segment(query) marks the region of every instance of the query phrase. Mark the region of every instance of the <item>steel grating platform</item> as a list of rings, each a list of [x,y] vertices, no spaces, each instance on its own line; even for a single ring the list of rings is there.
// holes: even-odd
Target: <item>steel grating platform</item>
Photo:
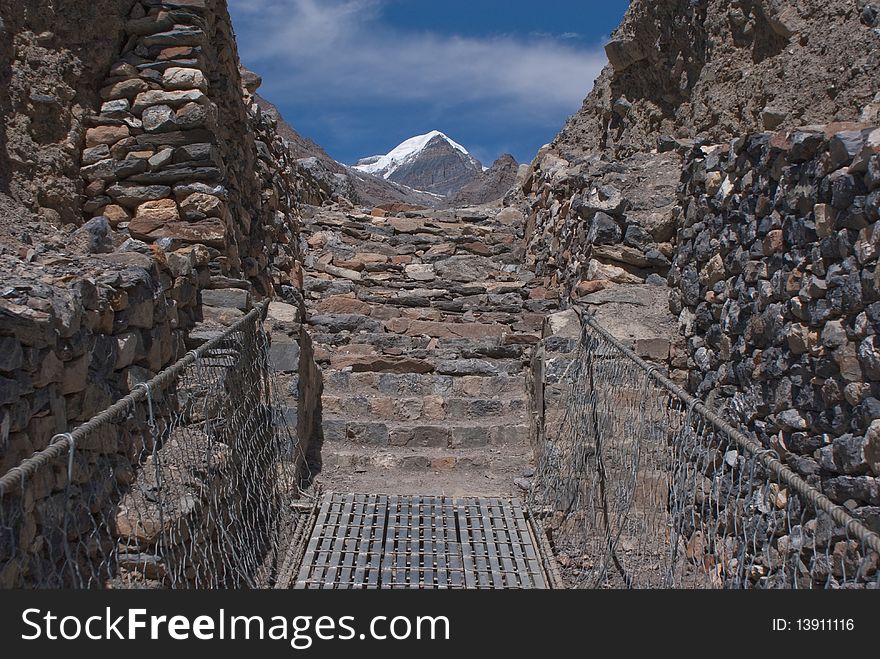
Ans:
[[[547,588],[549,583],[532,529],[519,501],[496,498],[456,498],[437,496],[416,496],[328,494],[322,500],[294,587],[300,589],[420,588],[425,589],[514,589]]]

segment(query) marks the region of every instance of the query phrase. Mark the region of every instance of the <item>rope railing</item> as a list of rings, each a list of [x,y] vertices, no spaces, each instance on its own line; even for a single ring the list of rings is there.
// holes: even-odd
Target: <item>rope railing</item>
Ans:
[[[232,325],[223,333],[203,344],[146,382],[137,384],[132,392],[121,398],[115,403],[69,433],[62,433],[53,437],[46,448],[29,457],[0,477],[0,497],[22,483],[21,478],[30,475],[42,466],[67,454],[69,449],[74,446],[77,439],[87,436],[98,428],[123,416],[134,406],[147,398],[151,390],[159,391],[200,357],[219,345],[226,337],[265,318],[268,301],[264,301]]]
[[[569,585],[584,587],[733,587],[740,588],[879,587],[880,537],[844,507],[836,504],[781,461],[778,456],[670,380],[661,368],[642,359],[598,323],[586,309],[574,307],[582,321],[582,335],[566,377],[567,394],[562,425],[538,447],[538,467],[530,504],[550,535]]]
[[[303,466],[295,431],[288,427],[280,403],[281,393],[269,363],[269,338],[262,326],[268,307],[265,301],[220,333],[144,383],[134,385],[126,396],[68,433],[54,436],[48,446],[0,476],[0,588],[102,588],[149,587],[191,588],[271,586],[285,554],[284,541],[294,535],[296,520],[295,500]]]

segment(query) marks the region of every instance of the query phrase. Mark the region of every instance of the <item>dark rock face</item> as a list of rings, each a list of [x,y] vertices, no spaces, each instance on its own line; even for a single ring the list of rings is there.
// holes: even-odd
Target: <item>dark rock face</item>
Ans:
[[[397,169],[388,179],[415,189],[445,196],[457,192],[467,185],[480,179],[483,173],[481,164],[474,158],[458,150],[440,135],[432,139],[415,159]]]
[[[657,147],[669,148],[669,137],[701,137],[717,142],[748,131],[785,129],[835,120],[877,122],[877,108],[875,75],[878,59],[875,4],[842,0],[764,0],[736,4],[721,0],[643,0],[632,2],[623,21],[606,47],[609,62],[580,110],[568,122],[553,144],[562,156],[570,160],[584,154],[607,149],[623,156]],[[824,45],[831,42],[848,45],[831,52]],[[838,71],[847,71],[846,81],[839,80]],[[868,115],[861,114],[868,103]]]
[[[504,154],[496,160],[490,168],[481,174],[479,178],[463,187],[447,201],[444,205],[448,207],[459,207],[484,204],[503,198],[515,183],[519,166],[516,160],[509,154]]]
[[[86,128],[83,119],[90,109],[100,104],[98,89],[121,44],[125,19],[133,1],[101,0],[84,3],[73,0],[65,0],[50,6],[43,3],[5,2],[0,7],[0,115],[0,189],[54,223],[79,221],[82,188],[77,160],[69,143],[81,140]]]
[[[284,120],[276,106],[259,94],[255,94],[254,99],[263,112],[273,116],[278,122],[277,133],[287,141],[287,145],[292,156],[296,159],[316,157],[325,162],[335,164],[335,171],[343,171],[344,167],[332,159],[321,146],[300,134]]]
[[[376,206],[389,203],[396,203],[428,207],[434,206],[439,201],[437,197],[412,189],[406,185],[354,170],[348,169],[347,174],[356,194],[355,202],[367,206]]]
[[[692,351],[685,369],[690,388],[702,397],[710,397],[735,421],[750,429],[767,447],[777,443],[787,447],[786,461],[804,477],[813,477],[831,499],[854,509],[877,505],[880,465],[874,460],[880,409],[874,402],[880,390],[880,344],[875,309],[879,296],[877,263],[880,225],[866,214],[867,199],[879,186],[868,173],[871,163],[880,159],[880,128],[840,122],[803,131],[753,134],[722,145],[695,148],[686,159],[682,179],[675,252],[669,274],[671,311],[679,317],[680,330]],[[808,156],[801,146],[812,143]]]

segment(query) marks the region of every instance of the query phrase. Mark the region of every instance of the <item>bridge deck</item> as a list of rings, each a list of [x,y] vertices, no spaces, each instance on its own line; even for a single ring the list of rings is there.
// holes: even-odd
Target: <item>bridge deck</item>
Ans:
[[[324,495],[294,587],[336,589],[359,588],[461,588],[494,589],[547,588],[550,581],[545,577],[542,558],[532,529],[519,501],[495,498],[456,498],[437,496],[409,496],[342,494]]]

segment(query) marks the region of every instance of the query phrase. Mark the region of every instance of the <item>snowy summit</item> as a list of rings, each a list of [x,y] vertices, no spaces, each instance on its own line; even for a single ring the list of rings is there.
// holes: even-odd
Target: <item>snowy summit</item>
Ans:
[[[387,154],[368,157],[358,161],[353,168],[359,171],[388,179],[400,168],[416,160],[429,144],[433,140],[438,137],[445,141],[453,148],[466,156],[470,156],[469,152],[462,146],[440,131],[434,130],[426,134],[413,137],[404,141]]]
[[[413,137],[401,143],[386,155],[373,156],[359,160],[352,168],[364,175],[369,175],[403,185],[414,190],[441,196],[453,194],[479,179],[483,174],[483,166],[465,148],[440,131],[434,130],[426,134]]]

